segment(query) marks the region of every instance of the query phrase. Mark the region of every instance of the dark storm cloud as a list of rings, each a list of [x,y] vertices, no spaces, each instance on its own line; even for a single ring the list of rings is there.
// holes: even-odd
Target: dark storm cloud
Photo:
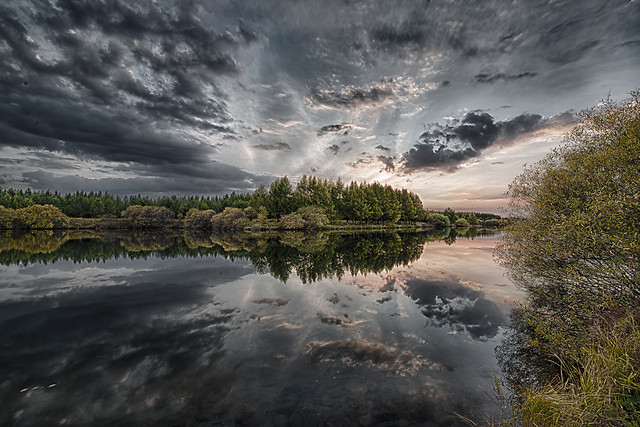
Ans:
[[[519,136],[533,132],[552,122],[540,115],[534,114],[523,114],[507,121],[494,121],[492,116],[484,112],[468,112],[461,121],[455,121],[449,125],[431,124],[431,129],[420,136],[420,141],[404,155],[403,169],[407,171],[438,169],[448,171],[454,170],[462,163],[476,157],[480,156],[483,150],[493,145],[498,141],[507,142]],[[564,116],[558,116],[559,120],[567,120]]]
[[[493,83],[499,80],[507,81],[511,81],[526,78],[531,78],[535,77],[538,73],[528,72],[517,74],[493,73],[495,74],[487,73],[479,73],[474,76],[477,82],[482,83]]]
[[[224,27],[217,31],[204,24],[200,18],[208,10],[194,1],[184,2],[177,8],[151,3],[142,7],[122,1],[94,2],[64,0],[56,3],[42,2],[10,3],[0,8],[0,70],[3,101],[0,105],[0,128],[4,136],[1,144],[22,147],[30,147],[116,161],[128,161],[146,164],[200,162],[214,151],[201,141],[211,135],[231,136],[234,131],[228,126],[232,119],[226,110],[225,99],[216,82],[217,76],[237,73],[237,64],[231,53],[251,39],[249,30],[241,25],[236,27],[241,34],[236,37]]]
[[[252,191],[260,185],[267,185],[272,182],[274,178],[268,175],[253,175],[233,166],[211,162],[206,167],[196,168],[185,165],[172,171],[150,166],[148,169],[134,168],[122,168],[123,172],[136,173],[135,177],[118,178],[114,177],[102,178],[89,178],[77,175],[55,175],[47,170],[28,171],[22,173],[22,182],[29,187],[36,190],[55,189],[62,193],[72,193],[80,189],[88,191],[108,191],[113,194],[120,195],[142,194],[152,196],[162,196],[169,193],[176,194],[220,195],[233,191],[243,193]]]
[[[252,147],[259,150],[264,151],[278,151],[291,150],[292,148],[288,143],[282,142],[273,142],[271,143],[266,143],[253,145]]]
[[[487,299],[483,292],[461,282],[460,277],[453,275],[444,275],[440,277],[426,278],[409,276],[404,285],[405,292],[420,306],[424,315],[430,320],[430,324],[440,326],[448,325],[455,330],[466,331],[473,339],[485,339],[495,337],[501,325],[505,324],[506,319],[498,305]]]

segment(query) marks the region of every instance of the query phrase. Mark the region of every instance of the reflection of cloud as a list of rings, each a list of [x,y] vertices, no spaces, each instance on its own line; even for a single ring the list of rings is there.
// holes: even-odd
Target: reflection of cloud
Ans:
[[[459,276],[451,274],[433,277],[424,277],[408,276],[402,285],[406,293],[419,304],[424,315],[429,319],[431,324],[439,326],[448,325],[456,331],[466,331],[473,339],[482,339],[491,338],[497,335],[499,327],[505,323],[505,318],[497,304],[487,299],[484,292],[478,289],[478,285],[470,286],[461,280]]]
[[[307,355],[316,362],[334,362],[338,361],[349,367],[362,366],[371,367],[387,373],[404,376],[417,373],[418,369],[425,366],[435,370],[445,370],[440,364],[428,361],[408,351],[401,351],[394,347],[377,342],[355,338],[330,341],[312,341],[307,344]]]
[[[165,270],[132,272],[99,268],[94,277],[105,276],[124,285],[68,288],[72,279],[82,274],[83,270],[64,271],[64,264],[51,271],[47,280],[39,280],[40,289],[33,288],[20,299],[3,301],[3,315],[0,319],[1,342],[0,353],[0,377],[7,379],[0,389],[0,399],[3,403],[0,419],[2,425],[15,423],[7,418],[20,411],[24,411],[20,420],[27,424],[37,419],[39,424],[58,424],[62,413],[70,425],[121,423],[141,417],[151,424],[163,423],[175,416],[177,420],[203,408],[197,407],[202,396],[225,396],[230,382],[211,370],[211,364],[224,355],[222,346],[237,312],[211,303],[210,286],[235,280],[248,272],[245,265],[230,266],[226,260],[208,264],[193,262],[182,268],[183,260]],[[71,279],[52,283],[57,287],[68,291],[51,294],[51,278],[71,274]],[[99,398],[97,405],[78,405],[69,403],[86,401],[87,397]],[[15,391],[29,389],[20,395]],[[127,260],[126,266],[136,262]]]

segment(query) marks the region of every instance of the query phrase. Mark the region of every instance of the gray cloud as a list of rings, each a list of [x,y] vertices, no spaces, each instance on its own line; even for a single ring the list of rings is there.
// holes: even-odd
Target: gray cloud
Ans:
[[[352,86],[338,90],[313,88],[309,95],[309,99],[315,104],[333,108],[355,109],[363,107],[378,105],[393,96],[393,91],[387,87],[380,85],[373,85],[369,87],[356,87]]]
[[[252,147],[259,150],[264,151],[276,151],[291,150],[292,148],[288,143],[282,142],[273,142],[271,143],[265,143],[253,145]]]
[[[437,278],[426,278],[409,276],[404,284],[405,292],[420,305],[423,313],[430,320],[430,324],[440,326],[448,325],[455,330],[466,331],[472,338],[480,340],[495,337],[499,331],[499,327],[506,323],[507,319],[495,303],[487,299],[483,292],[461,283],[460,277],[453,275],[447,275]]]
[[[159,170],[154,167],[146,169],[134,168],[133,172],[139,176],[124,178],[89,178],[77,175],[55,175],[50,172],[42,170],[22,172],[22,182],[34,190],[56,189],[62,193],[71,193],[81,189],[88,191],[108,191],[113,194],[120,195],[142,194],[154,197],[169,194],[221,195],[233,191],[242,193],[252,191],[260,185],[268,185],[274,178],[268,175],[254,175],[229,165],[212,163],[207,167],[193,169],[187,166],[182,166],[187,170],[178,169],[170,172]]]
[[[350,124],[342,123],[340,124],[336,124],[323,126],[318,132],[318,136],[320,136],[331,133],[345,136],[349,134],[354,127]]]
[[[510,81],[517,80],[525,78],[531,78],[535,77],[538,73],[530,72],[526,72],[518,74],[492,73],[483,72],[485,73],[479,73],[474,76],[477,82],[482,83],[493,83],[499,80]]]
[[[420,141],[404,155],[403,170],[410,172],[417,170],[429,170],[438,169],[448,171],[454,170],[462,163],[476,157],[480,156],[482,151],[499,141],[507,142],[521,135],[533,132],[553,122],[536,114],[522,114],[506,121],[494,121],[492,116],[484,112],[470,112],[461,120],[448,125],[430,124],[431,129],[420,136]],[[567,120],[565,116],[559,117],[555,120]]]
[[[389,152],[392,150],[388,147],[384,146],[381,144],[380,144],[375,147],[375,148],[380,150]]]
[[[216,81],[217,76],[238,73],[237,64],[231,53],[252,40],[248,29],[240,25],[235,35],[224,28],[216,32],[200,18],[209,12],[196,1],[183,2],[178,10],[155,3],[142,7],[119,1],[97,3],[71,0],[62,0],[53,5],[48,2],[8,3],[0,8],[0,67],[3,101],[0,105],[0,128],[4,136],[0,144],[18,147],[27,147],[113,161],[135,162],[145,164],[200,164],[216,152],[208,140],[211,136],[234,137],[234,132],[229,125],[232,120],[226,109],[225,98]]]
[[[395,170],[394,158],[390,156],[385,156],[379,155],[381,156],[377,156],[377,159],[384,164],[385,168],[385,171],[390,172],[394,170]]]

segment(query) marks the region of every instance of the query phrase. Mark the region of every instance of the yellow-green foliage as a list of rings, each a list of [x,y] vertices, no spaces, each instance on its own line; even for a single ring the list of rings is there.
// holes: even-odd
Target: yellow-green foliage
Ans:
[[[640,426],[640,329],[638,323],[637,313],[626,313],[613,321],[601,320],[590,329],[589,340],[576,353],[572,360],[559,360],[562,373],[559,381],[549,383],[537,389],[529,388],[523,389],[519,406],[523,426],[570,426],[603,425]]]
[[[201,210],[194,208],[189,210],[184,219],[184,224],[186,228],[208,229],[212,228],[212,219],[216,214],[216,212],[212,210]]]
[[[127,208],[121,213],[121,217],[129,223],[131,227],[138,228],[161,228],[170,225],[174,218],[174,213],[169,209],[164,207],[150,206],[143,206],[135,205]]]
[[[518,408],[524,426],[640,425],[640,331],[638,327],[640,296],[640,91],[633,91],[630,99],[619,104],[607,101],[601,107],[584,112],[581,120],[567,136],[566,144],[523,172],[510,186],[512,216],[518,218],[509,225],[496,252],[498,260],[506,267],[513,281],[527,291],[522,320],[527,326],[521,333],[526,339],[519,339],[543,359],[554,360],[557,375],[546,373],[544,378],[536,378],[540,386],[522,388]]]
[[[583,113],[583,119],[568,136],[566,144],[535,165],[526,169],[510,186],[512,215],[521,219],[509,226],[497,253],[500,261],[507,267],[514,281],[535,293],[533,303],[543,305],[556,305],[558,295],[593,294],[626,301],[640,298],[640,91],[634,91],[631,99],[619,104],[607,103],[601,108]]]
[[[279,223],[279,228],[287,230],[295,230],[304,229],[306,222],[302,216],[298,213],[292,213],[290,214],[284,215],[280,218]]]
[[[70,239],[67,231],[55,232],[52,230],[33,230],[33,231],[21,233],[17,236],[10,231],[6,231],[0,234],[0,252],[12,250],[17,250],[32,253],[51,253],[57,250],[64,243]]]
[[[249,224],[249,220],[244,214],[243,209],[230,207],[226,207],[222,213],[214,215],[211,219],[211,227],[215,230],[235,230],[242,229]]]
[[[470,226],[469,222],[465,219],[463,218],[459,218],[459,219],[455,221],[455,226],[461,228],[469,228]]]
[[[0,229],[49,229],[64,228],[68,226],[68,218],[61,210],[54,206],[50,205],[34,205],[20,209],[8,209],[0,206]]]

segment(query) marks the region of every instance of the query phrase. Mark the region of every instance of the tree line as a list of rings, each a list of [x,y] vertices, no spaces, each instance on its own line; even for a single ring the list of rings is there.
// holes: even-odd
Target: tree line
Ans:
[[[250,194],[238,194],[234,192],[221,197],[187,196],[179,197],[174,195],[157,198],[152,198],[140,195],[119,197],[105,192],[87,192],[79,191],[75,193],[65,194],[49,190],[40,192],[30,190],[0,189],[0,206],[10,209],[23,209],[31,206],[50,205],[57,207],[67,216],[77,218],[100,218],[106,216],[117,216],[131,206],[147,206],[164,207],[172,211],[175,216],[182,217],[191,209],[222,211],[227,207],[244,208],[249,207]]]
[[[21,216],[25,210],[35,206],[53,206],[69,218],[94,218],[139,216],[154,208],[152,217],[187,219],[187,225],[198,219],[210,220],[214,215],[226,212],[241,212],[249,219],[274,219],[293,224],[309,217],[321,218],[312,222],[339,221],[396,223],[401,222],[428,222],[441,227],[455,226],[463,227],[478,225],[481,220],[495,220],[501,218],[495,214],[457,213],[449,207],[443,212],[432,212],[425,210],[422,201],[418,195],[405,189],[397,189],[377,182],[344,184],[339,177],[336,181],[304,175],[295,187],[287,176],[274,181],[269,188],[261,186],[252,194],[238,194],[234,192],[221,197],[187,196],[167,196],[153,199],[142,195],[120,197],[104,192],[81,192],[63,194],[59,192],[5,189],[0,189],[0,206],[14,211],[14,216]]]

